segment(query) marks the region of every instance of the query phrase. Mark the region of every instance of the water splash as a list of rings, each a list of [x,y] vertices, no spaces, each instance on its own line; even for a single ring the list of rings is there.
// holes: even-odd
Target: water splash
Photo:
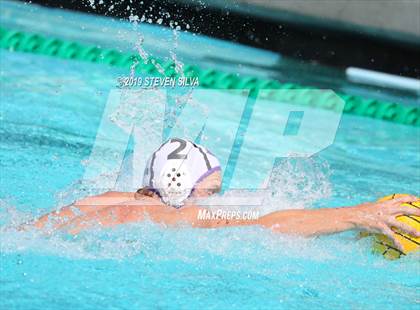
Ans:
[[[295,209],[299,209],[308,208],[314,205],[318,200],[329,198],[332,193],[331,183],[329,180],[331,173],[328,162],[318,157],[300,158],[289,157],[278,161],[272,172],[268,185],[269,194],[266,201],[267,205],[271,206],[271,210],[288,208]]]
[[[11,228],[31,218],[31,214],[18,213],[9,206],[5,208],[10,217],[2,221],[9,224],[2,227],[0,240],[2,252],[38,252],[78,259],[113,259],[120,260],[142,254],[154,260],[173,259],[180,259],[184,261],[191,261],[191,256],[196,257],[188,251],[173,251],[172,248],[196,249],[198,255],[213,255],[230,258],[232,250],[242,254],[250,259],[256,251],[264,253],[260,258],[271,262],[276,255],[284,255],[285,250],[289,258],[309,257],[318,261],[335,259],[336,254],[330,249],[334,248],[349,252],[351,247],[335,240],[334,247],[324,242],[316,242],[312,239],[307,239],[275,234],[270,231],[257,227],[236,228],[213,230],[199,230],[188,227],[174,228],[166,228],[149,221],[132,225],[122,225],[113,229],[93,229],[74,237],[58,232],[50,235],[46,235],[38,231],[21,231]],[[250,206],[247,210],[258,210],[261,215],[280,209],[301,208],[311,206],[316,200],[327,196],[330,192],[330,186],[328,180],[329,171],[326,163],[311,159],[305,159],[301,161],[295,161],[288,159],[280,163],[273,171],[268,190],[253,193],[237,191],[225,193],[221,198],[225,203],[233,208],[237,207],[236,202],[245,197],[249,199],[250,195],[260,199],[264,205],[256,206]],[[61,199],[80,196],[84,193],[83,189],[74,190],[78,186],[74,185],[69,191],[62,194]],[[259,244],[256,250],[254,244]],[[93,182],[100,182],[99,178]],[[241,206],[241,211],[246,209]],[[209,203],[211,209],[211,197]]]
[[[178,47],[179,35],[179,30],[175,29],[174,28],[172,32],[173,36],[173,48],[169,51],[171,60],[172,60],[175,65],[175,70],[177,74],[181,77],[185,77],[183,69],[184,65],[181,61],[178,60],[177,56],[176,51]]]
[[[128,226],[114,230],[110,233],[99,231],[92,231],[75,239],[68,239],[62,234],[46,237],[35,232],[4,231],[6,236],[4,242],[6,249],[12,249],[15,235],[23,236],[21,247],[35,249],[43,244],[53,251],[66,252],[67,247],[73,252],[77,252],[82,256],[89,257],[93,256],[97,257],[133,255],[141,251],[141,246],[151,240],[157,241],[163,234],[167,240],[171,240],[168,232],[151,223],[142,223],[134,227]],[[281,163],[273,171],[268,190],[263,193],[254,193],[258,198],[262,198],[263,204],[258,208],[264,213],[287,208],[299,208],[310,207],[316,201],[330,195],[327,168],[312,159],[295,162],[288,160]],[[153,8],[146,8],[145,13],[140,17],[131,13],[129,20],[138,39],[133,47],[141,61],[136,61],[130,66],[129,76],[134,78],[137,68],[141,62],[146,64],[151,62],[160,74],[166,74],[163,69],[151,56],[144,46],[144,37],[141,31],[141,24],[145,22],[150,23],[155,20],[160,24],[167,20],[172,31],[173,40],[168,57],[175,65],[175,70],[180,76],[184,76],[184,65],[177,55],[179,36],[181,29],[179,21],[170,20],[169,13],[157,12],[152,16]],[[132,130],[133,124],[141,124],[142,128],[149,130],[151,135],[156,133],[153,124],[157,120],[158,116],[153,109],[144,110],[138,106],[138,98],[144,94],[144,90],[139,89],[138,96],[132,96],[133,90],[123,90],[122,99],[117,107],[109,117],[111,122],[128,132]],[[245,230],[252,241],[261,240],[260,231],[257,227],[243,230],[222,230],[213,237],[213,232],[194,232],[192,239],[202,245],[209,244],[203,248],[218,254],[225,254],[227,248],[234,247],[234,242],[241,239]],[[57,199],[60,203],[73,201],[80,197],[96,193],[92,189],[100,188],[99,184],[107,178],[113,178],[116,172],[110,171],[91,180],[92,187],[86,186],[86,182],[74,184],[71,188],[58,194]],[[184,129],[184,134],[188,137],[188,130],[184,125],[178,122],[177,116],[184,105],[190,105],[200,110],[205,115],[209,115],[206,105],[192,101],[193,88],[185,94],[177,94],[175,100],[175,106],[166,116],[168,121],[174,120],[175,127]],[[172,241],[179,246],[187,241],[183,239],[191,234],[191,229],[186,228],[176,232],[169,230],[179,241]],[[5,207],[10,217],[4,220],[10,224],[14,224],[18,218],[27,219],[31,216],[27,214],[16,214],[12,207]],[[152,101],[151,106],[161,104],[166,100],[157,90],[153,94],[149,93]],[[233,202],[251,193],[226,193],[222,198]],[[102,5],[101,1],[89,0],[92,7]],[[126,246],[126,236],[137,241]],[[287,243],[291,239],[277,236],[275,240],[283,240]],[[272,240],[269,232],[263,240]],[[213,238],[219,241],[215,246],[212,242]],[[127,10],[132,12],[131,6],[127,5]],[[110,5],[108,9],[112,11],[114,6]],[[33,240],[32,244],[26,240]],[[306,243],[301,240],[299,244]],[[121,233],[122,239],[118,239]]]

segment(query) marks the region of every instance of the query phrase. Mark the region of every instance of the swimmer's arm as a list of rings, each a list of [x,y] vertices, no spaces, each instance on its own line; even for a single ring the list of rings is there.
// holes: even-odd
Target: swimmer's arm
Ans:
[[[96,210],[77,217],[59,226],[58,229],[65,230],[72,234],[76,234],[84,230],[97,226],[106,228],[124,224],[134,223],[144,221],[146,218],[151,220],[151,221],[167,225],[173,225],[177,224],[178,219],[176,215],[174,217],[171,209],[170,209],[159,201],[152,202],[142,201],[130,201]]]
[[[224,216],[221,211],[219,216],[215,213],[213,217],[207,216],[212,214],[210,210],[200,208],[196,208],[197,210],[195,218],[190,219],[193,226],[201,228],[210,228],[242,226],[247,226],[256,225],[271,229],[276,232],[306,236],[326,234],[334,233],[351,229],[354,227],[353,214],[354,212],[352,208],[321,209],[313,210],[304,209],[294,210],[283,210],[271,213],[255,219],[247,219],[240,216],[245,213],[239,212],[238,218]]]
[[[404,214],[420,216],[420,209],[404,207],[400,204],[419,200],[414,196],[406,196],[383,202],[366,203],[357,206],[329,209],[305,210],[286,210],[274,212],[254,220],[236,219],[232,220],[220,218],[200,219],[199,212],[209,210],[193,206],[184,208],[176,212],[169,211],[166,206],[160,205],[137,206],[128,204],[117,205],[81,216],[60,227],[74,234],[97,224],[104,227],[109,227],[121,224],[143,221],[146,217],[155,222],[170,226],[185,224],[200,228],[211,228],[240,226],[259,225],[280,233],[293,234],[304,236],[312,236],[335,233],[355,229],[359,229],[382,233],[394,240],[396,246],[401,248],[401,244],[396,239],[391,227],[397,228],[414,236],[420,236],[420,232],[407,225],[396,220],[396,216]],[[157,207],[162,207],[158,212]]]
[[[222,218],[199,220],[198,217],[192,223],[194,227],[209,228],[236,226],[259,225],[271,229],[276,232],[306,236],[313,236],[337,233],[349,230],[357,229],[384,234],[394,240],[396,246],[401,248],[401,245],[396,238],[392,229],[396,228],[416,237],[420,237],[420,232],[409,226],[396,220],[396,216],[404,214],[411,215],[420,216],[420,209],[416,208],[407,208],[401,205],[403,203],[409,203],[419,199],[414,196],[406,196],[383,202],[366,203],[351,207],[332,208],[305,210],[284,210],[271,213],[254,220],[238,219],[231,220]]]
[[[267,228],[269,228],[276,232],[306,236],[311,236],[331,234],[353,229],[357,227],[356,220],[354,215],[355,209],[352,207],[345,207],[341,208],[322,209],[306,210],[302,209],[296,210],[284,210],[271,213],[264,216],[258,219],[258,224]]]
[[[91,196],[87,197],[75,202],[74,205],[77,206],[90,205],[88,206],[105,205],[112,205],[125,202],[126,201],[130,201],[135,199],[135,194],[131,192],[123,192],[109,191],[99,195]]]
[[[125,202],[129,202],[134,200],[134,193],[126,192],[113,192],[109,191],[109,192],[94,196],[90,196],[77,201],[70,205],[62,207],[42,216],[28,225],[41,229],[48,225],[50,225],[53,229],[75,218],[84,214],[100,210],[101,209],[107,208],[113,205]]]
[[[82,231],[90,228],[99,226],[102,227],[111,227],[122,224],[125,224],[143,221],[147,212],[147,207],[138,206],[116,205],[111,206],[76,217],[69,221],[57,227],[60,230],[64,230],[72,234],[77,234]]]
[[[308,236],[331,234],[349,230],[357,229],[384,234],[393,240],[397,247],[402,248],[401,244],[395,237],[394,228],[398,229],[414,236],[420,237],[420,232],[409,226],[396,220],[396,216],[405,214],[410,215],[420,216],[420,209],[412,208],[407,208],[401,203],[410,203],[419,199],[414,196],[405,196],[382,202],[365,203],[357,206],[328,209],[304,210],[287,210],[275,212],[264,216],[258,219],[258,224],[278,232]]]

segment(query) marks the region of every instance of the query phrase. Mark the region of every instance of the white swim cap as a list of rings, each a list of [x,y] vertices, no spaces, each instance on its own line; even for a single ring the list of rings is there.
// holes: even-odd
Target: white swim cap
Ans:
[[[157,191],[163,201],[167,204],[176,207],[181,207],[185,199],[189,197],[195,185],[207,176],[216,171],[220,170],[220,164],[216,157],[204,147],[196,144],[188,140],[176,138],[172,138],[163,144],[155,151],[147,162],[143,180],[143,186],[152,188]]]

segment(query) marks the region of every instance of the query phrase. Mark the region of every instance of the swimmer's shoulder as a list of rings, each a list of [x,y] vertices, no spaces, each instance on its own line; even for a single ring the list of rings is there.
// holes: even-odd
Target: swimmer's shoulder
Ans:
[[[127,201],[135,200],[134,193],[130,192],[123,192],[109,191],[98,195],[86,197],[75,202],[74,204],[75,206],[82,205],[88,205],[109,204],[114,204],[121,203]]]
[[[134,198],[134,193],[132,192],[123,192],[113,191],[109,191],[100,195],[100,196],[109,197],[121,197]]]

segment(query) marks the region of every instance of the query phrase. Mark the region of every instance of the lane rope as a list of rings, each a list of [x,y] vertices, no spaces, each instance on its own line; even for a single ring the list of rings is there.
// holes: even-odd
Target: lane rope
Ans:
[[[166,77],[179,77],[175,69],[175,64],[171,61],[164,61],[151,57],[146,61],[136,54],[123,52],[113,49],[99,48],[94,45],[83,44],[78,42],[46,37],[40,34],[8,29],[0,26],[0,47],[6,50],[38,54],[57,57],[64,59],[72,59],[94,63],[106,64],[112,66],[129,69],[136,61],[136,72],[146,74],[163,75],[157,70],[157,66],[163,68]],[[288,99],[301,105],[307,105],[327,109],[335,109],[337,101],[330,95],[320,96],[315,94],[310,90],[316,88],[290,83],[282,83],[278,81],[258,78],[250,76],[237,76],[236,74],[212,69],[203,69],[197,66],[185,64],[184,69],[184,77],[199,77],[200,87],[214,89],[248,89],[253,92],[265,89],[273,90],[261,92],[265,99],[276,101],[284,101],[284,97],[274,90],[300,90],[295,98]],[[420,127],[420,108],[413,106],[406,106],[401,104],[374,99],[364,98],[358,96],[343,94],[338,94],[345,102],[344,113],[378,119],[411,126]]]

